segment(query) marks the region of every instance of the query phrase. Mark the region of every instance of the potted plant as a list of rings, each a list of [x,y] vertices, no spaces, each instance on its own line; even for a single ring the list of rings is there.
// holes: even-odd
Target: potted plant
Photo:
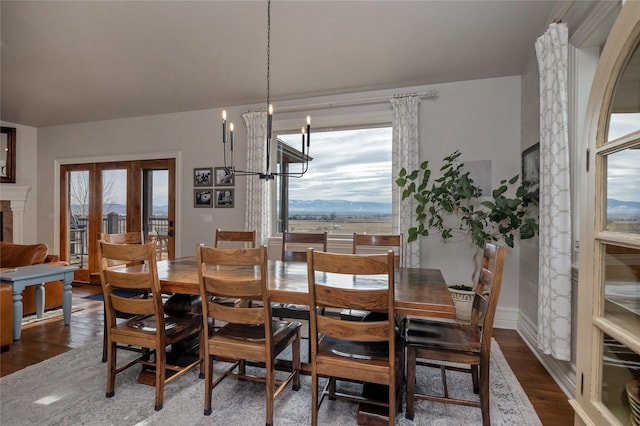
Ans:
[[[501,181],[499,186],[489,195],[482,194],[481,188],[475,184],[468,171],[464,171],[464,164],[458,161],[461,154],[458,150],[444,158],[440,177],[432,180],[432,172],[427,161],[423,162],[418,169],[409,172],[402,168],[395,182],[403,190],[402,200],[412,197],[416,201],[415,218],[417,225],[409,228],[407,232],[409,242],[415,241],[421,236],[428,236],[430,231],[438,233],[445,242],[456,234],[467,234],[476,248],[473,259],[474,269],[471,283],[475,283],[478,270],[477,258],[487,241],[502,241],[510,247],[514,247],[515,238],[530,239],[538,233],[537,218],[532,216],[532,208],[538,205],[538,191],[526,181],[520,181],[519,175]],[[459,299],[472,301],[473,289],[471,285],[462,284],[450,287],[454,300]],[[457,308],[458,316],[467,319],[471,309],[469,303],[469,307]]]

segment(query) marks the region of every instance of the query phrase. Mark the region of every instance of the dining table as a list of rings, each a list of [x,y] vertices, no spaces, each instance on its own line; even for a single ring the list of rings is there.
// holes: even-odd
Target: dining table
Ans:
[[[455,319],[456,310],[440,269],[424,268],[396,267],[394,279],[395,289],[394,305],[395,313],[399,315]],[[286,262],[278,260],[268,260],[268,283],[271,302],[286,304],[309,305],[307,270],[307,262]],[[157,261],[158,277],[163,292],[196,295],[200,294],[196,257]],[[337,285],[365,288],[378,288],[388,285],[386,281],[374,278],[354,280],[348,277],[337,282]]]

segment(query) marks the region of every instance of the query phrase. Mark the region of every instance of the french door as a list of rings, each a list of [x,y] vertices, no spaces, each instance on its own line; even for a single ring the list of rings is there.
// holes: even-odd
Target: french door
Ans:
[[[144,160],[73,164],[62,165],[60,172],[60,246],[59,251],[62,259],[79,268],[75,275],[75,280],[86,282],[97,279],[99,267],[96,244],[100,233],[117,233],[143,231],[145,241],[155,241],[158,259],[174,258],[175,246],[175,159]]]

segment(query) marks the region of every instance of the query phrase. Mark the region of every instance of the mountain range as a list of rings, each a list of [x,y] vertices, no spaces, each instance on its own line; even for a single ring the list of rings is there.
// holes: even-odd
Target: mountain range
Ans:
[[[357,202],[342,200],[289,200],[289,214],[391,214],[392,208],[391,203],[369,202]],[[607,216],[610,218],[633,218],[640,217],[640,202],[630,201],[622,201],[615,199],[607,199]],[[126,206],[121,204],[110,204],[103,207],[105,212],[115,212],[119,214],[124,215],[126,211]],[[153,206],[153,214],[158,216],[165,215],[168,209],[166,205],[161,206]],[[77,214],[81,214],[82,210],[80,206],[74,205],[71,210]]]

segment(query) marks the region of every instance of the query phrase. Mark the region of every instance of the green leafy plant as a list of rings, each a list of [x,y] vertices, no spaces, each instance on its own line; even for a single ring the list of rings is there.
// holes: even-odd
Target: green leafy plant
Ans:
[[[415,216],[417,224],[408,230],[408,242],[416,241],[420,236],[428,236],[430,231],[438,232],[444,241],[449,240],[456,232],[469,234],[473,244],[482,249],[487,241],[502,241],[510,247],[514,247],[515,238],[526,239],[531,238],[539,232],[537,218],[532,216],[531,211],[538,203],[538,193],[527,181],[521,182],[518,174],[507,180],[502,180],[499,186],[485,199],[480,187],[475,184],[468,171],[464,171],[464,164],[458,162],[461,153],[456,151],[444,158],[440,177],[431,181],[432,172],[427,161],[423,162],[419,168],[410,172],[402,168],[395,182],[403,191],[402,200],[412,197],[417,201]]]

